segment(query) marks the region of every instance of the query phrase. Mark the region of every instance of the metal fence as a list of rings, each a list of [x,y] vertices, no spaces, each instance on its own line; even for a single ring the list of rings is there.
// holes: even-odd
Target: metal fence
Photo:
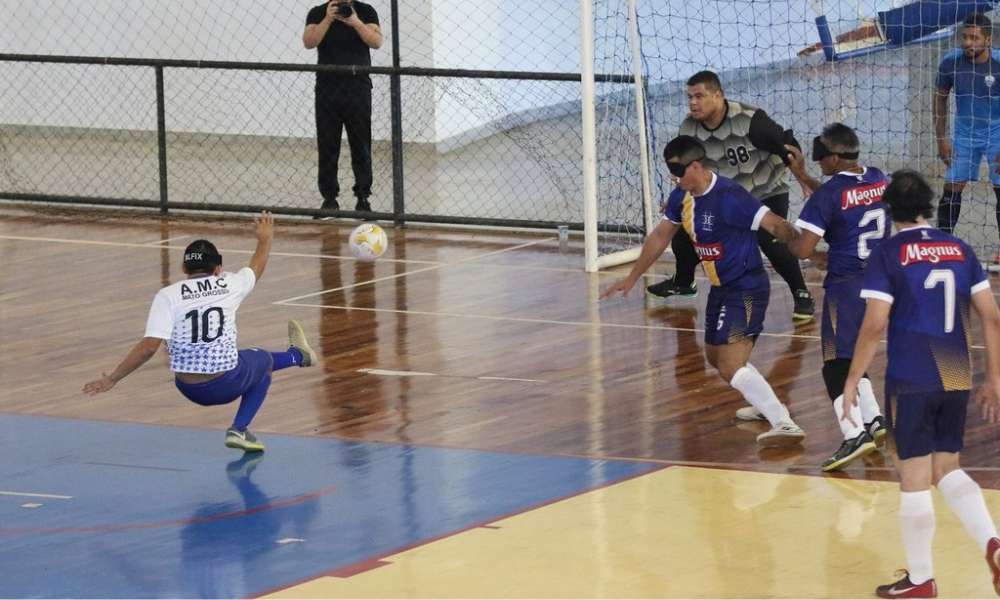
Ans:
[[[319,66],[297,46],[308,6],[292,8],[264,0],[251,0],[250,6],[223,0],[241,14],[262,11],[285,31],[263,40],[271,26],[231,34],[204,11],[222,9],[197,5],[198,15],[152,14],[132,0],[110,0],[104,4],[137,5],[133,23],[106,6],[106,14],[70,14],[61,37],[58,20],[47,23],[54,32],[40,49],[36,35],[17,33],[42,26],[19,4],[11,23],[0,26],[0,132],[0,198],[22,201],[136,207],[154,210],[269,211],[293,215],[317,215],[322,201],[316,182],[317,156],[313,110],[315,71],[370,72],[373,82],[373,193],[370,201],[376,217],[403,221],[536,227],[582,224],[581,189],[580,78],[576,43],[569,39],[549,48],[534,38],[485,40],[476,30],[462,25],[465,14],[453,14],[447,44],[411,42],[428,26],[441,27],[441,2],[432,13],[393,2],[379,9],[386,41],[370,68]],[[340,154],[340,187],[348,190],[353,183],[347,143]],[[157,18],[170,22],[157,49],[148,40]],[[516,64],[562,69],[545,71],[499,71],[495,67]],[[130,38],[107,19],[141,30]],[[69,54],[112,46],[112,55]],[[524,7],[496,4],[514,16]],[[357,217],[349,200],[340,214]],[[560,26],[574,31],[578,24],[559,18]],[[287,59],[296,55],[306,60],[265,62],[269,58]],[[205,60],[245,55],[249,60]],[[510,57],[515,48],[525,48],[526,56]],[[92,25],[72,28],[73,19]]]

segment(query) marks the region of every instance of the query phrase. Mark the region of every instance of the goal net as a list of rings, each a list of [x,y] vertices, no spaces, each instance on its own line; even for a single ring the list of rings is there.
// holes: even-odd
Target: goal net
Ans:
[[[938,159],[932,112],[937,67],[946,53],[961,47],[958,34],[965,16],[977,11],[990,11],[995,2],[982,0],[919,0],[903,2],[888,0],[771,0],[689,0],[684,2],[583,0],[583,78],[594,77],[594,86],[584,85],[584,140],[593,142],[590,166],[585,156],[585,214],[587,237],[587,268],[591,271],[634,260],[648,229],[658,221],[658,208],[672,188],[661,157],[663,145],[675,135],[687,112],[686,79],[702,69],[718,72],[727,98],[759,106],[785,128],[791,128],[806,149],[827,123],[842,122],[856,129],[862,144],[862,162],[888,172],[905,167],[919,169],[940,193],[946,166]],[[991,259],[1000,249],[990,171],[997,167],[992,156],[979,164],[978,181],[967,184],[955,233],[973,245],[982,261]],[[792,181],[790,220],[796,217],[805,199]],[[817,165],[809,163],[811,174],[821,176]],[[592,123],[587,120],[588,103],[593,105]],[[952,94],[948,110],[953,115],[955,102]],[[1000,95],[1000,73],[995,88]]]

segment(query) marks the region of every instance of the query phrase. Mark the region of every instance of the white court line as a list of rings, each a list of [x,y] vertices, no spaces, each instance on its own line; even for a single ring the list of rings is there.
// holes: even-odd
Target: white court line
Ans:
[[[170,242],[182,239],[186,239],[192,237],[191,235],[184,235],[182,236],[178,236],[161,240],[157,240],[145,243],[150,246],[161,246]]]
[[[405,371],[363,368],[365,369],[358,369],[357,372],[366,373],[374,375],[408,377],[408,376],[429,377],[435,377],[482,380],[539,383],[549,383],[544,380],[517,378],[486,376],[468,376],[446,375],[425,372]]]
[[[596,323],[588,321],[577,321],[542,319],[518,317],[467,314],[425,311],[368,308],[304,303],[285,303],[284,306],[291,306],[308,308],[335,309],[384,313],[442,317],[451,318],[464,318],[497,321],[574,326],[670,331],[704,332],[704,329],[690,328],[681,328],[656,325],[646,325],[603,323]],[[807,340],[821,340],[820,335],[812,335],[781,333],[769,333],[765,332],[760,334],[761,337],[788,338],[795,338]]]
[[[30,497],[35,498],[61,499],[66,500],[72,499],[72,496],[59,495],[47,494],[6,491],[0,491],[0,495],[5,496]]]
[[[538,240],[454,261],[438,263],[428,267],[384,277],[365,281],[346,286],[338,287],[280,300],[273,302],[278,305],[300,306],[292,303],[296,301],[338,291],[342,291],[408,276],[459,264],[480,260],[487,257],[493,256],[543,243],[551,242],[551,237]]]
[[[448,263],[429,263],[434,266],[344,287],[331,289],[287,299],[275,301],[274,304],[315,308],[334,308],[354,310],[377,310],[352,307],[296,303],[297,300],[377,282],[395,279],[402,276],[420,273],[450,265],[463,263],[502,253],[543,243],[551,242],[553,238],[543,238],[539,240],[477,256]],[[612,324],[515,318],[412,311],[378,310],[382,312],[435,316],[478,318],[480,319],[590,326],[630,328],[654,330],[703,332],[703,329],[678,328],[658,326]],[[147,244],[41,237],[0,235],[1,240],[29,241],[139,248],[161,248],[167,246],[154,246]],[[272,252],[271,256],[314,258],[336,258],[353,259],[353,257],[341,257],[337,255],[320,255],[296,253]],[[760,337],[793,338],[820,340],[819,336],[792,334],[775,334],[764,332]],[[252,254],[253,250],[241,250],[223,249],[222,251],[241,254]],[[646,273],[643,278],[661,278],[666,276]],[[822,287],[822,282],[807,282],[807,286]],[[395,261],[396,262],[426,264],[430,261],[408,261]],[[973,349],[984,349],[983,346],[973,345]],[[598,275],[614,275],[613,273],[603,272]],[[696,276],[696,280],[707,280],[707,278]],[[772,281],[771,286],[777,286],[780,282]],[[487,265],[494,267],[505,267],[508,265]],[[1000,292],[993,292],[995,297],[1000,296]],[[520,266],[516,268],[531,268]]]

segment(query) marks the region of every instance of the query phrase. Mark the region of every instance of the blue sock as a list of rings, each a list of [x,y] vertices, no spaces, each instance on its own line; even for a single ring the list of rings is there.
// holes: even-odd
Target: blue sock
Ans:
[[[270,352],[273,362],[272,371],[282,370],[294,366],[301,366],[303,359],[303,354],[297,349],[291,346],[288,351],[282,352]]]
[[[266,396],[272,379],[270,375],[268,375],[242,397],[240,403],[237,413],[232,426],[239,431],[246,431],[250,423],[259,410]]]

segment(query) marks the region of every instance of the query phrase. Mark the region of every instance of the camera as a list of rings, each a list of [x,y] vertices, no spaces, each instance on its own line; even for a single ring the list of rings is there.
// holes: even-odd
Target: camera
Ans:
[[[337,15],[344,18],[350,17],[353,12],[353,8],[349,2],[340,2],[336,4]]]

